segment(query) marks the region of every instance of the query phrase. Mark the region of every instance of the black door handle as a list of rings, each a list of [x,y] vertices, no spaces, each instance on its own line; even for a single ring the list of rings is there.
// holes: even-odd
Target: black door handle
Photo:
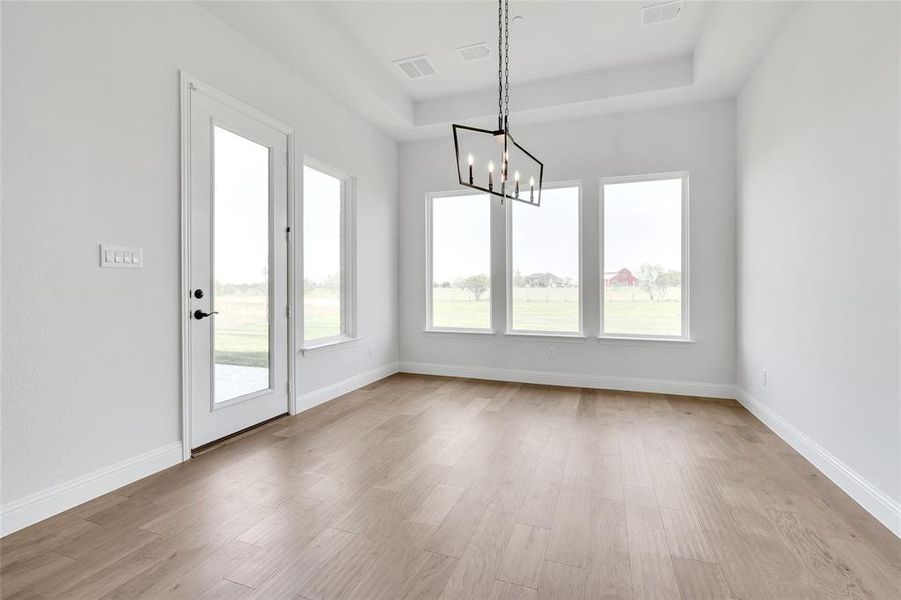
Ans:
[[[209,313],[203,311],[199,309],[194,311],[193,315],[195,320],[200,320],[204,318],[208,317],[214,314],[218,314],[218,311],[213,311]]]

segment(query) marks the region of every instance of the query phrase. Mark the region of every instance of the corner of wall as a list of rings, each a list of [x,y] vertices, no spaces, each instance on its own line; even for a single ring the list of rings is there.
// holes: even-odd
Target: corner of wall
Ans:
[[[738,401],[750,412],[812,464],[834,483],[897,536],[901,538],[901,503],[895,500],[801,430],[744,389],[738,386],[736,396]]]

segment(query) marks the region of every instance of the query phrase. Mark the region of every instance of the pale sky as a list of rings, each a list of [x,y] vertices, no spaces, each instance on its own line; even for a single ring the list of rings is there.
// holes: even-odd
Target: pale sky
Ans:
[[[635,272],[642,263],[660,264],[667,269],[681,271],[681,201],[682,181],[677,179],[655,181],[607,184],[604,191],[604,261],[604,271],[616,271],[624,267]]]
[[[457,278],[480,274],[490,275],[490,201],[487,194],[433,198],[432,210],[433,218],[433,281],[440,283],[447,281],[452,282]]]
[[[304,278],[313,281],[321,281],[331,274],[340,274],[340,250],[341,180],[304,165],[303,199],[304,221]]]
[[[605,185],[605,271],[615,271],[625,267],[635,272],[643,262],[662,265],[666,269],[681,270],[681,179]],[[540,208],[514,202],[512,220],[513,269],[525,276],[534,273],[549,272],[578,281],[579,274],[578,239],[578,188],[544,189]],[[487,195],[462,195],[433,199],[433,280],[439,283],[481,273],[488,274],[490,269],[489,202]]]
[[[541,196],[541,205],[537,207],[513,201],[512,228],[513,272],[519,270],[523,277],[535,273],[549,272],[560,277],[571,277],[575,283],[579,281],[579,244],[578,187],[543,189]]]
[[[214,131],[214,217],[215,221],[214,252],[215,281],[222,283],[251,283],[264,282],[268,271],[269,197],[269,148],[215,126]]]

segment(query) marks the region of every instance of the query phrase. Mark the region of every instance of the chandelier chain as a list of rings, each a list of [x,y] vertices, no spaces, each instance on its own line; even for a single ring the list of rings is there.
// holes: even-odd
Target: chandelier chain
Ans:
[[[503,117],[504,115],[502,89],[503,77],[503,58],[504,56],[502,43],[503,31],[503,9],[502,0],[498,0],[498,129],[503,128]]]
[[[504,0],[504,58],[505,62],[504,69],[504,90],[505,94],[504,101],[504,129],[506,130],[508,126],[509,106],[509,0]]]

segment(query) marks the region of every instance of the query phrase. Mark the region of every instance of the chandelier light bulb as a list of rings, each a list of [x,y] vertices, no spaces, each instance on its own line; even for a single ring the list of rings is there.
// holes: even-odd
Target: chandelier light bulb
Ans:
[[[468,162],[469,166],[472,166],[474,163],[474,158],[472,154],[470,152],[468,155]]]
[[[494,166],[493,161],[489,161],[488,165],[488,169],[489,173],[493,173],[494,171]]]

